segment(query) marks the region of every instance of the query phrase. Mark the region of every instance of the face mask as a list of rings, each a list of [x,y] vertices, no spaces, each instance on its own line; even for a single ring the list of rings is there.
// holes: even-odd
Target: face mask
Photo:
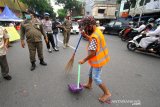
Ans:
[[[26,15],[28,14],[25,15],[26,19],[30,20],[31,19],[31,15]]]

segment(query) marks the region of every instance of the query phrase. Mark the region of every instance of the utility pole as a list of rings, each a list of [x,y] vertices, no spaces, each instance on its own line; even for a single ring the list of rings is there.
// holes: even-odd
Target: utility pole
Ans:
[[[136,0],[136,3],[134,8],[134,12],[132,16],[132,21],[133,19],[133,18],[136,14],[136,12],[135,12],[137,8],[138,2],[139,4],[138,0]]]
[[[143,6],[141,12],[138,22],[138,26],[139,24],[139,23],[141,20],[144,9],[144,7],[146,0],[143,1]]]

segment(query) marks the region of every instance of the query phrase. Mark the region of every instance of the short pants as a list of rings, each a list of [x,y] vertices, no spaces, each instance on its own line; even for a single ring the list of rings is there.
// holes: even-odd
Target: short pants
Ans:
[[[91,67],[89,73],[89,77],[93,79],[95,81],[96,85],[98,85],[102,84],[102,80],[100,79],[101,75],[100,77],[101,73],[101,71],[102,67],[98,68]]]

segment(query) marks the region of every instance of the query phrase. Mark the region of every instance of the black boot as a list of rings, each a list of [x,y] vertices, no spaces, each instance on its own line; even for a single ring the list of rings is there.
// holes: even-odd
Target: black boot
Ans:
[[[3,77],[5,80],[11,80],[13,78],[9,75],[7,75]]]
[[[35,70],[36,66],[35,62],[31,62],[31,70],[30,68],[31,71]]]
[[[43,61],[45,60],[41,59],[40,60],[40,64],[46,66],[47,66],[47,63]]]

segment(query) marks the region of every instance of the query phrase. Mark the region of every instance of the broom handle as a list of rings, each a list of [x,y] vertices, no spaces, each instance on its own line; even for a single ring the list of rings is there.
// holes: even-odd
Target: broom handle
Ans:
[[[82,65],[78,64],[78,78],[77,85],[77,89],[81,88],[79,87],[80,83],[80,72],[81,68],[80,70],[81,66]]]
[[[79,39],[78,43],[74,52],[74,54],[75,54],[77,50],[81,40],[82,36],[82,34]]]

